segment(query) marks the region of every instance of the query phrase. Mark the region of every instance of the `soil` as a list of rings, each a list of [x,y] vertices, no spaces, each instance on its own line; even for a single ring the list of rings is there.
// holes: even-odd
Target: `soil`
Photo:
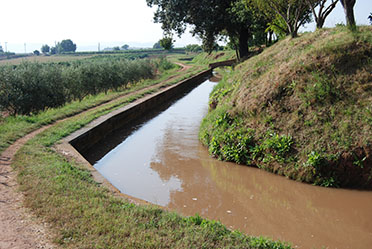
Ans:
[[[53,125],[45,126],[28,134],[14,143],[0,155],[0,249],[7,249],[52,248],[57,248],[58,246],[52,242],[52,238],[55,237],[49,224],[32,214],[31,211],[23,206],[24,195],[18,190],[17,174],[11,166],[12,161],[16,153],[26,142]],[[185,71],[191,67],[179,63],[175,63],[183,67],[178,71]],[[174,78],[174,77],[161,83],[144,88],[147,89],[154,88]],[[131,93],[120,97],[126,97],[135,93]]]
[[[0,249],[42,248],[54,248],[56,247],[51,241],[52,234],[48,228],[48,225],[31,214],[31,212],[22,206],[23,198],[24,198],[22,193],[18,191],[18,185],[16,180],[17,174],[12,168],[11,165],[12,160],[16,152],[30,139],[48,128],[50,126],[46,126],[35,131],[20,139],[13,144],[5,151],[0,155]]]

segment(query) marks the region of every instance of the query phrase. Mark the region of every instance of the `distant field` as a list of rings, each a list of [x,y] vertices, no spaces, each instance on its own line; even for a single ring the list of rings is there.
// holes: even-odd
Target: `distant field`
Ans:
[[[89,58],[95,56],[93,55],[81,55],[77,56],[71,55],[61,55],[45,56],[41,55],[39,56],[31,56],[19,58],[12,59],[8,59],[0,60],[0,65],[16,65],[21,63],[25,61],[36,62],[42,62],[40,63],[49,62],[62,62],[75,60],[79,60]]]

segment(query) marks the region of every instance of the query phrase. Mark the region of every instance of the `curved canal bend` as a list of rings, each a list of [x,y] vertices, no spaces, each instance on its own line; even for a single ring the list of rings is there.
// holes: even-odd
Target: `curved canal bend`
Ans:
[[[295,248],[372,248],[372,191],[356,191],[322,188],[295,182],[254,168],[218,161],[210,157],[207,150],[198,142],[198,132],[201,120],[208,110],[208,97],[214,85],[211,81],[206,81],[152,119],[139,126],[129,135],[127,131],[111,136],[112,140],[123,139],[115,148],[95,163],[94,167],[123,193],[166,207],[186,215],[194,215],[198,213],[202,216],[210,219],[219,220],[228,227],[240,230],[248,234],[258,236],[263,235],[273,239],[291,242]],[[102,149],[97,147],[89,153],[93,155]]]

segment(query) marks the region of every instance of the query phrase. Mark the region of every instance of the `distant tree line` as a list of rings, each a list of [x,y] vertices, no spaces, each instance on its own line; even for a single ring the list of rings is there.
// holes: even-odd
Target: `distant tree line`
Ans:
[[[161,23],[166,38],[172,37],[173,34],[180,36],[184,33],[189,24],[192,28],[192,34],[200,37],[202,41],[204,50],[209,52],[215,49],[216,41],[223,39],[227,37],[231,46],[237,51],[238,57],[242,58],[249,55],[249,46],[254,45],[272,44],[275,39],[291,34],[293,38],[297,37],[299,28],[303,25],[310,22],[314,18],[318,29],[322,28],[328,15],[332,12],[338,3],[341,2],[345,12],[347,24],[351,29],[355,29],[354,7],[356,0],[240,0],[146,0],[149,7],[157,6],[157,10],[154,15],[154,22]]]
[[[70,52],[75,52],[77,47],[70,39],[65,39],[67,40],[62,40],[62,41],[57,43],[54,47],[50,47],[50,46],[46,44],[41,47],[41,52],[44,54],[60,54]]]

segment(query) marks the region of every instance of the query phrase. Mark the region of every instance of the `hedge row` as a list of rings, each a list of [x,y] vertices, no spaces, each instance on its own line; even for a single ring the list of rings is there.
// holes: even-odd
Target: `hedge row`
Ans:
[[[133,61],[125,60],[114,60],[107,59],[101,60],[79,61],[61,64],[51,63],[44,64],[31,62],[25,62],[17,66],[0,66],[0,110],[7,110],[11,115],[22,114],[26,115],[41,111],[49,107],[56,107],[61,106],[70,101],[75,100],[80,100],[86,96],[117,89],[126,85],[131,82],[135,82],[144,79],[153,77],[155,71],[156,63],[152,63],[147,60],[137,60]]]

